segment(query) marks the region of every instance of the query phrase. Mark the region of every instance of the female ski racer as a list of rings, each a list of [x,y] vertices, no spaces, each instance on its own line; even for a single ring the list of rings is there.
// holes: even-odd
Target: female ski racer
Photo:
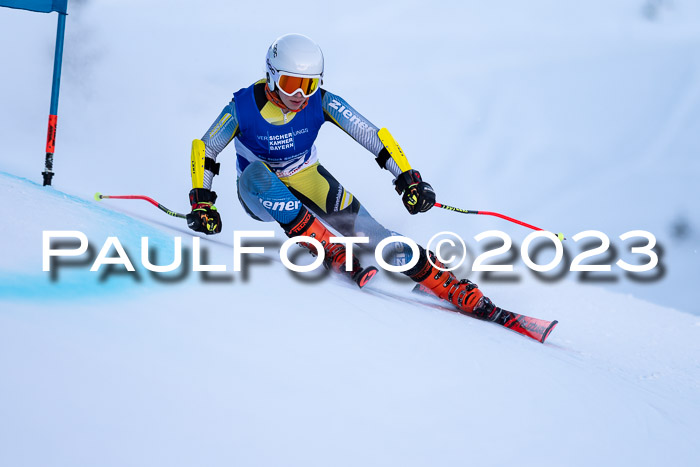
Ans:
[[[374,155],[379,166],[393,174],[395,187],[410,214],[428,211],[435,204],[435,195],[431,186],[413,169],[402,171],[399,166],[408,166],[386,148],[377,128],[340,97],[320,87],[323,81],[324,59],[320,47],[308,37],[297,34],[287,34],[274,41],[268,50],[266,58],[266,78],[238,91],[201,139],[193,140],[191,163],[193,187],[189,194],[192,211],[187,215],[188,227],[204,234],[218,234],[223,224],[215,205],[217,194],[211,190],[213,177],[219,173],[218,155],[233,139],[237,157],[238,197],[246,212],[256,220],[279,223],[288,237],[305,236],[313,237],[323,245],[325,256],[324,265],[337,273],[348,274],[361,288],[376,272],[376,267],[362,268],[357,258],[352,259],[352,271],[345,271],[346,251],[345,245],[330,242],[331,233],[319,218],[343,235],[369,237],[369,247],[375,247],[381,240],[396,234],[376,221],[359,201],[319,163],[315,143],[321,124],[332,122]],[[501,312],[470,280],[457,280],[452,272],[441,270],[433,254],[420,247],[418,263],[403,273],[422,285],[421,289],[453,304],[461,312],[494,321]],[[390,262],[397,266],[408,264],[414,252],[405,243],[394,243]],[[299,243],[315,254],[316,250],[311,243]]]

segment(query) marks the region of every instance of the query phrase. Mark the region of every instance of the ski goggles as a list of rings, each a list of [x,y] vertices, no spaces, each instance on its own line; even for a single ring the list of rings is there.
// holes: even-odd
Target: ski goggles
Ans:
[[[290,97],[300,91],[305,98],[308,98],[318,90],[321,79],[319,76],[312,77],[292,76],[281,72],[276,84],[279,90]]]

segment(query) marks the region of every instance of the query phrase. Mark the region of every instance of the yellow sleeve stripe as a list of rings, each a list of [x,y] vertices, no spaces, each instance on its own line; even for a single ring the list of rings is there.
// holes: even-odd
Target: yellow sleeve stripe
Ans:
[[[230,113],[226,113],[212,130],[209,134],[209,138],[213,138],[221,129],[224,125],[232,116]]]

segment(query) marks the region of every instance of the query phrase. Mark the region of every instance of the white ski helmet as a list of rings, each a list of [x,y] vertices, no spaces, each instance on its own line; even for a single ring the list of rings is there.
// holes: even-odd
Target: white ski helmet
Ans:
[[[280,74],[295,77],[317,79],[315,88],[303,90],[305,98],[314,93],[322,83],[324,67],[324,57],[320,48],[312,39],[300,34],[286,34],[276,39],[269,47],[266,58],[266,74],[268,87],[272,91],[279,87]],[[289,95],[294,93],[282,91]]]

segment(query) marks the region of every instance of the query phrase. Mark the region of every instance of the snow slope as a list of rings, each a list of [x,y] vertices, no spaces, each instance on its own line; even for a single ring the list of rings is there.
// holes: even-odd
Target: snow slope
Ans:
[[[628,296],[566,284],[553,288],[532,282],[525,290],[491,288],[490,295],[527,313],[561,322],[545,346],[501,328],[454,314],[357,291],[354,286],[329,276],[314,283],[299,282],[280,265],[272,249],[269,262],[254,264],[246,281],[239,272],[223,282],[201,282],[201,272],[169,284],[154,282],[132,253],[141,282],[126,274],[108,275],[104,283],[83,264],[75,269],[59,266],[59,280],[52,284],[38,269],[16,277],[39,288],[44,296],[30,295],[22,287],[3,288],[3,311],[0,316],[1,465],[459,465],[466,462],[482,465],[620,465],[694,464],[698,459],[694,438],[700,426],[700,320]],[[2,196],[21,190],[42,218],[29,232],[80,224],[99,250],[107,235],[119,236],[128,252],[139,250],[135,232],[163,242],[183,234],[178,226],[151,225],[74,197],[4,175]],[[4,231],[2,236],[18,248],[4,258],[12,264],[27,258],[40,262],[40,246],[32,236]],[[206,249],[215,261],[231,268],[231,247],[204,239]],[[395,284],[383,276],[371,287],[408,293],[410,284]]]
[[[692,2],[593,1],[578,5],[543,0],[528,2],[353,3],[352,7],[323,5],[309,12],[271,1],[262,28],[260,6],[217,1],[193,9],[189,2],[71,2],[59,119],[55,188],[39,187],[56,16],[0,9],[0,40],[0,62],[13,64],[0,70],[0,155],[0,326],[0,465],[266,465],[697,465],[700,459],[695,440],[700,429],[700,327],[697,287],[699,261],[698,163],[700,9]],[[383,273],[367,292],[318,271],[299,278],[283,268],[277,256],[281,233],[254,259],[247,275],[231,272],[233,230],[273,229],[248,219],[236,201],[231,149],[221,154],[222,174],[216,181],[225,232],[201,241],[209,263],[227,265],[227,273],[190,273],[192,238],[183,223],[142,202],[93,201],[93,193],[150,195],[179,212],[187,208],[189,143],[206,129],[233,91],[262,76],[262,55],[272,38],[294,29],[321,42],[327,62],[325,87],[343,96],[375,124],[388,127],[445,204],[498,211],[571,235],[589,228],[603,231],[614,240],[628,230],[645,229],[658,236],[666,272],[661,280],[637,283],[615,271],[616,281],[586,282],[571,274],[558,281],[537,280],[518,263],[519,282],[501,282],[470,274],[497,303],[514,311],[561,322],[544,346],[496,326],[456,314],[388,299],[371,290],[408,294],[412,284]],[[458,232],[478,252],[473,236],[488,229],[505,230],[519,246],[528,232],[498,220],[437,211],[414,217],[404,213],[385,173],[347,136],[332,129],[322,131],[318,143],[322,161],[381,221],[421,242],[442,229]],[[91,254],[59,267],[55,275],[41,271],[41,237],[45,230],[81,230],[90,238]],[[159,264],[171,262],[174,237],[182,237],[185,265],[181,275],[153,275],[140,266],[140,237],[148,236]],[[139,272],[126,274],[119,268],[90,273],[91,261],[109,236],[118,236]],[[641,13],[660,4],[653,22]]]

